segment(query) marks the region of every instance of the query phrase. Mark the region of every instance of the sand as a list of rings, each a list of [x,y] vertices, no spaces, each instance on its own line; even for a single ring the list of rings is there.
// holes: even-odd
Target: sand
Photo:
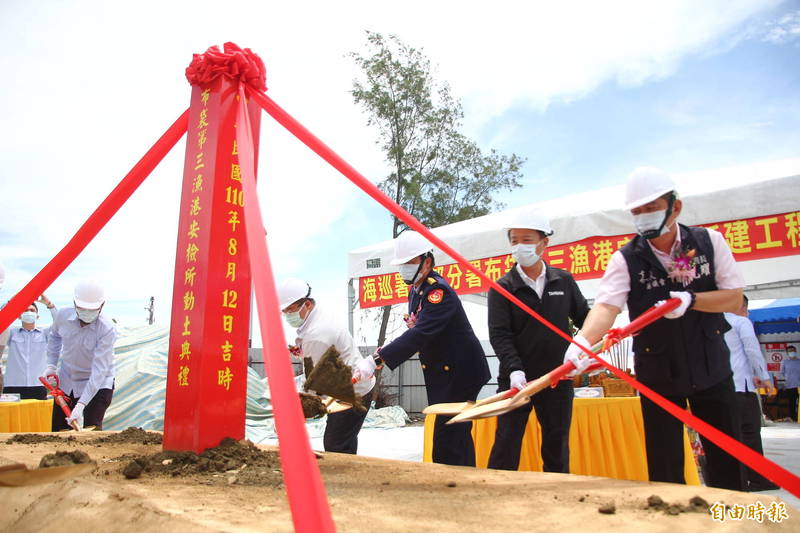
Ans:
[[[665,532],[692,531],[800,531],[800,512],[788,507],[789,518],[778,524],[762,524],[752,521],[714,523],[703,507],[717,501],[745,505],[759,501],[768,508],[774,497],[706,488],[546,473],[497,471],[405,462],[326,453],[318,460],[338,532],[408,532],[437,531],[465,533],[590,530],[594,533],[629,531]],[[293,531],[284,485],[277,481],[280,471],[274,447],[227,443],[234,454],[225,451],[225,465],[173,475],[169,468],[144,470],[134,479],[126,479],[122,471],[138,458],[147,457],[158,466],[170,458],[159,455],[161,447],[137,436],[127,439],[114,432],[89,432],[76,435],[58,435],[59,441],[5,443],[0,435],[0,464],[22,462],[34,469],[44,455],[62,451],[84,450],[97,462],[97,469],[89,475],[45,485],[17,488],[0,488],[0,531],[38,532],[58,524],[64,527],[80,524],[81,531],[128,531],[140,533],[171,531]],[[261,477],[246,479],[247,462],[261,463]]]

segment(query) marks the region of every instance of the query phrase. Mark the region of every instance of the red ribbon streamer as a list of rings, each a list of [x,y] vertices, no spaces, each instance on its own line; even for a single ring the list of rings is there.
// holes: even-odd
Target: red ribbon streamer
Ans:
[[[34,301],[53,283],[85,248],[130,197],[187,130],[189,113],[188,108],[168,129],[138,162],[109,195],[92,214],[65,246],[22,290],[18,292],[0,312],[0,331],[4,330]]]
[[[277,431],[279,436],[280,458],[295,530],[299,532],[333,533],[335,528],[322,479],[313,453],[311,449],[300,402],[294,383],[294,374],[289,357],[279,311],[280,307],[266,241],[264,237],[264,227],[258,200],[254,168],[254,153],[250,123],[245,104],[246,100],[242,84],[240,83],[236,135],[245,202],[244,211],[246,233],[260,325],[264,349],[266,371],[269,381]]]
[[[265,94],[251,90],[251,96],[265,111],[306,145],[340,172],[363,191],[461,265],[484,281],[490,286],[561,337],[578,346],[619,378],[624,380],[652,401],[683,422],[691,427],[746,465],[800,498],[800,478],[681,408],[617,368],[607,363],[586,348],[574,342],[570,336],[556,327],[470,263],[409,213],[391,199],[297,121]]]

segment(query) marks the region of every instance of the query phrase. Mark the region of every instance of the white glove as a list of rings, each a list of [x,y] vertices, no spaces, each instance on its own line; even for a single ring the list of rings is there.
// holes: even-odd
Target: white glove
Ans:
[[[584,372],[595,360],[586,354],[577,346],[571,343],[567,349],[564,356],[564,363],[571,362],[575,365],[576,369],[568,374],[567,377],[573,377]],[[574,337],[573,341],[591,350],[591,345],[581,334]]]
[[[83,413],[85,406],[83,403],[77,402],[71,412],[70,416],[66,418],[67,424],[71,426],[73,421],[77,421],[79,427],[83,428]]]
[[[525,387],[527,383],[527,380],[524,371],[517,370],[510,373],[510,388],[516,388],[518,391]]]
[[[374,374],[377,367],[375,360],[372,356],[369,356],[360,360],[353,371],[353,377],[357,382],[371,378]]]
[[[682,317],[688,309],[692,301],[692,297],[690,293],[685,291],[670,291],[670,297],[680,299],[681,303],[678,307],[663,316],[669,319],[674,319]],[[656,306],[663,305],[666,300],[662,300],[656,303]]]
[[[42,376],[53,388],[58,388],[57,372],[57,368],[51,365],[48,365],[45,370]]]

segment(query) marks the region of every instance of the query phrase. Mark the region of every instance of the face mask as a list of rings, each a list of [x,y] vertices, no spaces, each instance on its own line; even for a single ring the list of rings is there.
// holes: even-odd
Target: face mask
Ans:
[[[536,251],[538,244],[519,244],[511,246],[511,253],[517,263],[524,267],[529,267],[535,264],[539,261],[541,256]]]
[[[648,213],[637,214],[632,217],[638,234],[647,239],[654,239],[668,232],[669,228],[666,224],[666,220],[669,215],[667,209]]]
[[[34,312],[26,311],[21,314],[21,321],[26,324],[34,324],[38,316],[36,312]]]
[[[100,309],[93,310],[81,309],[76,308],[76,315],[82,322],[87,323],[91,323],[97,319],[100,313]]]
[[[304,324],[305,319],[301,317],[300,312],[303,306],[302,306],[296,312],[292,312],[284,313],[284,317],[289,325],[294,328],[298,328]]]
[[[424,261],[417,264],[403,264],[399,266],[399,271],[400,275],[404,282],[408,285],[413,285],[416,280],[420,270]]]

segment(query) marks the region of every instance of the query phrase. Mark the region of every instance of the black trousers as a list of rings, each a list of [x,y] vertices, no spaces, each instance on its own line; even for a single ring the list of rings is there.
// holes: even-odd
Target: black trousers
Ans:
[[[352,454],[356,454],[358,446],[358,434],[362,426],[367,414],[366,410],[362,412],[352,408],[345,411],[328,415],[323,440],[324,447],[325,451]],[[362,402],[368,411],[374,390],[374,388],[362,397]]]
[[[798,421],[798,393],[799,389],[796,387],[784,389],[781,393],[787,398],[789,405],[789,414],[790,418],[796,422]]]
[[[760,431],[761,431],[761,414],[757,394],[754,392],[736,392],[736,395],[740,417],[741,438],[741,442],[763,456],[763,449]],[[762,476],[748,467],[744,467],[746,480],[749,486],[754,488],[771,486],[773,484]]]
[[[102,430],[102,424],[105,413],[112,400],[113,394],[113,389],[103,388],[98,391],[90,402],[85,406],[83,414],[84,420],[84,426],[93,426],[98,430]],[[54,403],[53,408],[52,427],[52,431],[56,432],[58,431],[72,429],[67,423],[65,414],[58,405]],[[76,402],[76,398],[70,393],[70,405],[74,406]]]
[[[438,415],[435,419],[433,438],[432,461],[435,463],[460,466],[475,466],[475,452],[473,439],[471,434],[472,424],[467,422],[445,425],[453,417]],[[454,402],[475,401],[482,386],[453,396],[448,400]]]
[[[29,386],[23,387],[9,386],[3,388],[3,393],[14,394],[20,394],[20,399],[26,399],[45,400],[47,397],[47,389],[43,386]]]
[[[519,408],[499,416],[495,439],[488,463],[489,468],[508,470],[518,470],[521,446],[531,409],[535,409],[542,432],[541,454],[543,461],[543,471],[569,473],[569,437],[574,393],[572,381],[560,381],[556,388],[548,388],[532,396],[531,402]]]
[[[644,426],[649,477],[650,481],[672,482],[685,484],[684,461],[683,423],[642,395],[641,402]],[[666,398],[682,408],[686,408],[687,401],[694,415],[735,439],[741,440],[737,400],[731,376],[716,385],[688,396],[666,396]],[[736,490],[745,490],[744,469],[740,462],[701,435],[701,440],[706,458],[706,486]]]

